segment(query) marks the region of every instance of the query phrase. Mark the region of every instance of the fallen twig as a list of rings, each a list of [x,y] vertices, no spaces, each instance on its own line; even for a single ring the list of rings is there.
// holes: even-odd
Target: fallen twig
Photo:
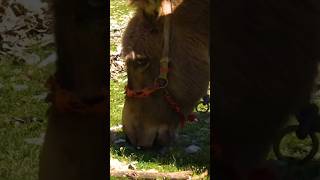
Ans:
[[[161,178],[167,179],[182,180],[191,179],[192,171],[186,171],[172,172],[162,173],[164,172],[148,171],[129,170],[111,170],[110,173],[111,176],[118,177],[126,177],[134,179],[152,179]]]

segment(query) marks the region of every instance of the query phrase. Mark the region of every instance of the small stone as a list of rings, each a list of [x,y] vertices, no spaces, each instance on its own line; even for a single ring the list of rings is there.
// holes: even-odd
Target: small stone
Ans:
[[[28,86],[27,85],[19,84],[15,84],[17,85],[13,85],[14,90],[17,91],[22,91],[28,89]]]
[[[42,145],[44,141],[45,134],[43,133],[39,136],[41,137],[35,138],[28,138],[24,139],[25,142],[29,144]]]
[[[190,154],[198,152],[201,148],[199,146],[193,145],[189,145],[191,146],[188,146],[185,150],[186,153]]]
[[[185,139],[189,138],[189,136],[184,134],[183,135],[179,135],[180,138],[185,138]]]
[[[57,57],[56,53],[52,53],[52,54],[48,56],[48,57],[38,64],[38,68],[39,66],[41,68],[53,63],[56,61]]]
[[[124,139],[118,138],[120,139],[115,140],[114,143],[116,144],[125,143],[127,141]]]
[[[33,96],[32,98],[37,100],[38,101],[46,100],[44,99],[47,97],[48,93],[46,92],[38,95]]]

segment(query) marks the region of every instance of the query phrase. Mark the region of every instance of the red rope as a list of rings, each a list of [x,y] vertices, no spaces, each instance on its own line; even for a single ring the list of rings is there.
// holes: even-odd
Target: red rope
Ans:
[[[160,73],[167,73],[171,70],[169,68],[160,67]]]
[[[48,95],[46,100],[52,103],[52,105],[57,111],[62,112],[67,112],[88,113],[107,113],[106,102],[107,101],[103,100],[95,104],[90,104],[90,105],[85,103],[73,93],[72,92],[61,87],[54,77],[50,77],[47,82],[46,85],[50,90],[51,91]],[[100,96],[102,97],[106,97],[106,92],[102,92]]]
[[[191,113],[191,114],[187,116],[187,119],[182,112],[180,107],[174,100],[170,95],[166,94],[165,93],[164,98],[165,100],[174,111],[179,114],[180,127],[183,128],[184,126],[186,121],[188,121],[193,122],[197,120],[195,114]],[[154,87],[148,87],[143,89],[139,91],[132,90],[126,86],[125,89],[125,94],[129,97],[144,98],[149,96],[154,92],[159,89],[159,86],[157,85],[152,86]]]
[[[155,85],[152,87],[148,87],[143,89],[139,91],[132,90],[126,86],[125,89],[125,94],[129,97],[131,97],[144,98],[149,96],[154,92],[159,89],[159,87]]]
[[[164,97],[166,101],[173,110],[177,113],[178,113],[179,116],[180,126],[182,129],[184,126],[186,121],[188,121],[192,122],[196,121],[196,117],[195,114],[191,113],[193,114],[188,115],[187,119],[182,112],[180,107],[173,99],[170,95],[166,94],[165,96],[164,94]]]

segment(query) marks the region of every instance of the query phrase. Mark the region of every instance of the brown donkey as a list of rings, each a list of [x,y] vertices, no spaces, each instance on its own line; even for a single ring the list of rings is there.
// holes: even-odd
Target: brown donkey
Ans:
[[[209,82],[209,76],[210,72],[209,61],[209,0],[133,0],[132,2],[137,8],[136,13],[129,23],[123,37],[123,56],[127,64],[128,83],[126,89],[126,97],[123,112],[123,129],[131,143],[136,146],[148,148],[156,144],[161,145],[167,145],[174,139],[176,130],[179,123],[184,123],[188,116],[192,111],[197,101],[206,94]]]

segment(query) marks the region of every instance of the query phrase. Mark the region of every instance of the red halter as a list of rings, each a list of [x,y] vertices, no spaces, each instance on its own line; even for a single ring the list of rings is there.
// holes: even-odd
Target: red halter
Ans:
[[[68,89],[62,88],[53,75],[48,80],[46,84],[46,87],[51,91],[48,95],[46,99],[47,102],[51,102],[56,111],[63,112],[73,112],[89,114],[91,113],[94,114],[103,114],[107,113],[106,105],[106,101],[105,100],[107,96],[107,91],[103,90],[95,97],[103,97],[101,100],[93,104],[89,104],[85,102]]]
[[[165,101],[167,102],[171,109],[173,109],[179,116],[180,126],[181,128],[184,127],[185,121],[192,121],[190,122],[196,121],[196,116],[193,114],[188,115],[187,119],[183,113],[182,114],[181,108],[172,97],[173,96],[170,96],[167,90],[168,89],[165,89],[164,98]],[[165,86],[159,86],[158,82],[157,84],[156,82],[153,87],[148,87],[143,89],[139,91],[132,90],[126,86],[125,89],[125,93],[127,97],[141,98],[145,98],[150,96],[151,94],[160,89],[163,89],[167,87]]]

